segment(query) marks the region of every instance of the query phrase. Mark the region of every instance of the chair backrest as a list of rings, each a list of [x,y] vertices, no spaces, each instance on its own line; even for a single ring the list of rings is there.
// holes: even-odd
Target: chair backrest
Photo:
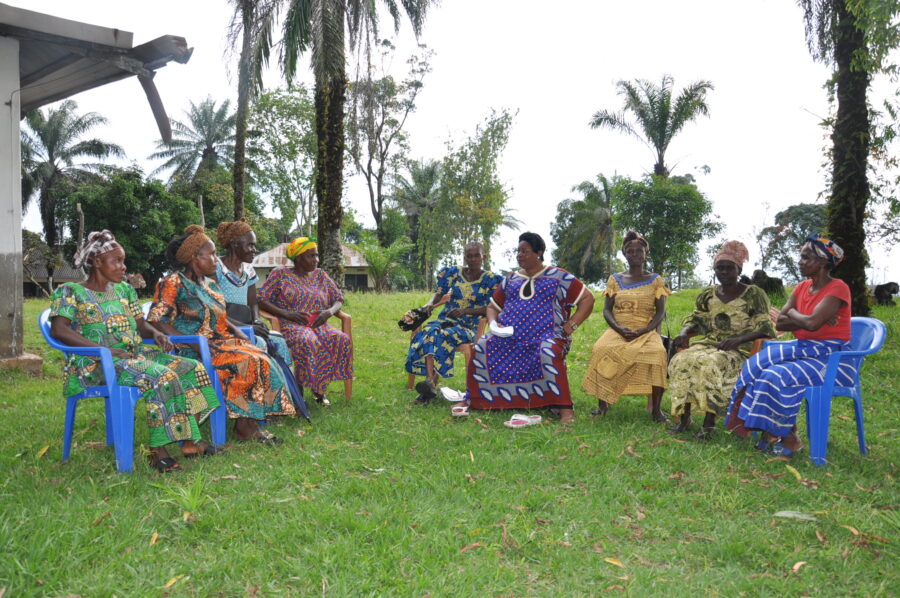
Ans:
[[[150,309],[152,305],[152,304],[153,303],[150,301],[143,303],[142,306],[143,316],[145,320],[148,317]]]
[[[39,324],[40,330],[46,342],[53,348],[66,353],[67,346],[61,343],[52,336],[50,332],[50,309],[48,308],[41,313],[39,317]]]
[[[886,337],[886,327],[884,323],[874,318],[864,317],[853,317],[851,320],[851,338],[850,342],[852,350],[863,352],[868,355],[879,351],[883,345]]]

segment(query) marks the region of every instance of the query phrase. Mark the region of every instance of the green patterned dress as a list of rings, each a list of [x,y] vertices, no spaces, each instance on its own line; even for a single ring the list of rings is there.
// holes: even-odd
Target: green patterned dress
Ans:
[[[128,283],[116,283],[109,292],[96,292],[76,283],[67,283],[57,288],[52,297],[50,318],[58,316],[70,320],[72,329],[86,338],[111,349],[122,349],[134,356],[129,359],[113,358],[119,385],[139,387],[147,406],[150,446],[155,447],[178,441],[201,439],[197,421],[203,421],[219,404],[206,371],[201,362],[167,354],[154,345],[143,345],[135,320],[143,316],[135,290]],[[103,383],[103,374],[99,359],[87,356],[71,355],[65,367],[64,395],[71,396],[83,392],[86,388]]]
[[[684,320],[684,326],[690,326],[697,335],[690,339],[690,346],[673,357],[669,365],[669,384],[668,391],[672,401],[672,415],[678,417],[683,414],[686,405],[690,404],[692,414],[698,415],[712,413],[722,417],[726,408],[734,385],[743,363],[748,356],[753,342],[744,343],[735,350],[725,351],[716,348],[717,344],[725,339],[757,331],[772,338],[776,334],[769,316],[770,303],[764,291],[758,287],[751,285],[738,297],[725,304],[716,295],[714,285],[701,291],[697,298],[695,311]]]

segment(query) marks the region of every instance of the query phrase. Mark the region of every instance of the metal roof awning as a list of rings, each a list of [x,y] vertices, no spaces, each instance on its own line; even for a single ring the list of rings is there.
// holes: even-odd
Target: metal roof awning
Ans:
[[[146,94],[163,139],[169,141],[171,137],[169,120],[152,79],[156,70],[173,61],[183,64],[189,60],[193,51],[182,37],[167,35],[136,47],[132,47],[133,33],[73,21],[14,7],[0,3],[0,35],[18,39],[20,44],[20,102],[22,115],[38,107],[105,84],[132,76],[137,76]]]

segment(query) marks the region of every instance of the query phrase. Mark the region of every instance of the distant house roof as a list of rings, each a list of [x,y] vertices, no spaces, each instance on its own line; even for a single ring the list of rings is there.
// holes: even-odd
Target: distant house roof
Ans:
[[[15,7],[0,3],[0,35],[19,39],[20,107],[22,116],[36,108],[101,85],[136,75],[144,88],[163,138],[171,138],[169,121],[152,80],[157,70],[173,60],[183,64],[188,61],[193,51],[182,37],[167,35],[136,47],[132,47],[133,34],[126,31],[87,24]]]
[[[62,264],[54,268],[53,275],[54,282],[80,282],[87,278],[85,272],[80,268],[77,269],[68,262],[64,261]],[[24,266],[26,282],[31,277],[40,282],[44,282],[48,280],[47,273],[46,264],[37,259],[28,259]]]
[[[284,243],[257,255],[252,264],[253,268],[272,268],[280,266],[289,265],[291,262],[284,253],[288,243]],[[366,261],[362,254],[355,249],[342,243],[342,253],[343,257],[342,264],[345,267],[359,267],[364,268],[368,266]]]

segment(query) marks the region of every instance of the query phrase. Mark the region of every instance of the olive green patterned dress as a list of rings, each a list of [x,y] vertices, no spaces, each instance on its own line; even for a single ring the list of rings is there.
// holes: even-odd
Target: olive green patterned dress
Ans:
[[[749,354],[752,342],[744,343],[735,350],[725,351],[716,348],[717,344],[725,339],[757,331],[771,337],[775,337],[775,331],[769,316],[770,303],[764,291],[758,287],[750,285],[741,295],[727,303],[722,302],[715,293],[715,285],[701,291],[697,298],[695,311],[684,320],[684,326],[689,326],[698,334],[690,339],[690,346],[673,357],[669,365],[669,385],[668,390],[672,403],[672,415],[678,417],[684,413],[686,405],[690,404],[692,413],[696,415],[711,413],[723,416],[732,390],[743,363]]]
[[[116,284],[108,292],[96,292],[76,283],[67,283],[57,288],[52,297],[50,318],[59,316],[71,321],[70,327],[89,340],[109,348],[121,349],[133,355],[128,359],[113,357],[119,385],[139,387],[147,406],[150,447],[156,447],[177,441],[200,440],[197,420],[202,422],[219,403],[205,368],[196,360],[170,355],[153,345],[144,345],[135,321],[143,315],[135,290],[125,282]],[[65,367],[64,395],[71,396],[102,383],[103,374],[99,359],[87,356],[71,355]]]

